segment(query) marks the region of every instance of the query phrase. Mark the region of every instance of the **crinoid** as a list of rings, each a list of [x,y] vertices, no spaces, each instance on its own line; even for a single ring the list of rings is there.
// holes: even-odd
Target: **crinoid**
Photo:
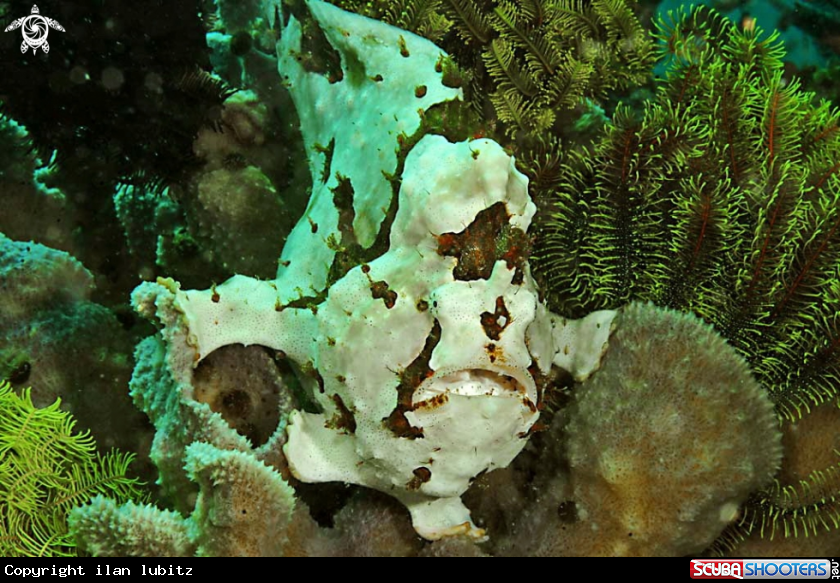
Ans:
[[[785,54],[776,34],[764,35],[758,30],[742,30],[710,9],[700,8],[661,19],[657,35],[668,71],[654,100],[640,114],[620,107],[593,152],[566,152],[554,199],[544,211],[536,251],[536,272],[556,313],[575,319],[598,309],[615,309],[635,300],[696,315],[709,324],[745,359],[755,378],[769,394],[787,439],[784,466],[774,486],[752,495],[714,549],[730,551],[754,531],[769,539],[836,530],[840,521],[840,468],[831,450],[837,448],[840,339],[840,112],[801,89],[798,80],[783,77],[781,58]],[[812,447],[829,449],[816,467],[791,469],[805,458],[790,441],[814,419]]]
[[[105,495],[118,502],[144,501],[148,498],[137,479],[127,477],[128,469],[134,455],[113,451],[103,456],[96,453],[96,445],[89,433],[74,431],[75,421],[69,413],[60,410],[60,400],[45,408],[37,408],[33,405],[29,388],[17,395],[6,381],[0,381],[0,493],[0,554],[9,557],[32,556],[75,556],[77,551],[73,536],[68,532],[67,515],[72,508],[96,495]]]
[[[340,7],[386,22],[430,39],[449,52],[464,73],[467,99],[477,111],[498,123],[503,132],[518,142],[536,142],[563,131],[564,117],[585,98],[603,99],[611,92],[636,85],[649,75],[653,53],[650,41],[634,12],[637,3],[633,0],[516,0],[331,0]]]

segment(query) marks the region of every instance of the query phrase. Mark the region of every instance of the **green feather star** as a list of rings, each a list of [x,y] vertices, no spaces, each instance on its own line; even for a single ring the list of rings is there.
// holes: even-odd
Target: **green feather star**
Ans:
[[[60,410],[60,400],[45,408],[37,408],[33,405],[29,388],[17,395],[7,382],[0,382],[0,556],[12,557],[27,556],[76,556],[76,543],[68,532],[66,517],[71,509],[85,503],[99,493],[120,502],[146,500],[137,480],[125,476],[134,455],[114,451],[104,455],[96,454],[95,442],[89,433],[74,432],[75,421],[69,413]]]
[[[774,402],[781,423],[795,423],[817,406],[836,406],[840,384],[840,130],[840,111],[801,89],[798,80],[783,76],[783,49],[775,34],[763,35],[760,30],[742,30],[710,9],[701,7],[661,19],[657,36],[668,72],[653,100],[639,113],[620,107],[592,151],[562,153],[552,201],[544,210],[534,258],[535,270],[555,312],[575,319],[595,310],[617,308],[636,300],[695,314],[710,323],[745,359]],[[751,497],[739,522],[723,536],[719,548],[728,549],[754,530],[765,536],[789,536],[838,527],[837,497],[840,493],[837,467],[821,468],[795,486],[776,485]]]

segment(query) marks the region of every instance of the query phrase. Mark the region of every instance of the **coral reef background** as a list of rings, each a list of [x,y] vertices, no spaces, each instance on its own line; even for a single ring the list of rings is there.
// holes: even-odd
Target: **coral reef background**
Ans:
[[[67,30],[50,34],[51,53],[20,52],[20,31],[0,33],[0,380],[53,420],[67,413],[90,435],[58,450],[57,473],[85,455],[99,462],[116,486],[86,493],[82,510],[59,509],[75,531],[42,553],[111,555],[384,556],[638,555],[840,556],[840,228],[840,2],[708,0],[709,10],[688,11],[687,2],[646,0],[331,0],[331,4],[433,41],[450,55],[436,63],[441,85],[412,84],[417,104],[434,90],[463,93],[463,101],[426,108],[416,134],[392,136],[395,171],[384,183],[397,193],[409,152],[428,133],[454,141],[493,139],[514,157],[538,210],[528,236],[485,214],[462,238],[438,238],[440,255],[457,258],[463,280],[487,280],[496,260],[535,280],[548,307],[563,319],[582,319],[596,310],[617,310],[603,365],[592,377],[558,366],[538,375],[540,421],[528,431],[529,442],[509,466],[477,476],[463,498],[476,526],[490,535],[422,540],[405,508],[381,492],[342,482],[308,484],[296,479],[282,452],[292,411],[321,414],[324,379],[284,353],[261,345],[230,344],[202,359],[190,377],[192,394],[185,398],[171,346],[177,323],[159,320],[177,279],[184,289],[207,289],[211,304],[233,275],[272,281],[287,266],[284,248],[318,188],[334,178],[339,236],[328,239],[314,221],[303,225],[335,254],[323,289],[306,289],[282,307],[324,314],[329,286],[382,254],[385,236],[365,238],[342,176],[336,142],[305,144],[299,112],[278,69],[277,42],[292,16],[303,24],[299,67],[336,87],[358,74],[328,41],[304,1],[144,0],[132,3],[62,1],[38,6]],[[32,10],[30,1],[0,0],[0,29]],[[332,428],[355,425],[354,411],[336,400]],[[0,444],[11,434],[12,406],[0,408]],[[393,290],[370,278],[376,304],[388,305]],[[369,212],[389,230],[396,211],[384,207]],[[156,296],[132,290],[156,282],[165,290]],[[0,540],[12,519],[0,510]],[[408,45],[400,45],[393,58],[407,60]],[[12,451],[0,445],[0,469]],[[15,509],[34,520],[41,510]],[[0,401],[13,397],[1,384]],[[485,316],[496,325],[501,311]]]

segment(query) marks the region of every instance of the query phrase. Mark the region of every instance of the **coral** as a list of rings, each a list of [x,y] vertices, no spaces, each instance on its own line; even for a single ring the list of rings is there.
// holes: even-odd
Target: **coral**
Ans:
[[[209,444],[197,442],[189,446],[185,453],[185,468],[191,478],[200,485],[201,491],[192,514],[187,520],[171,512],[130,504],[118,507],[114,500],[97,497],[89,505],[75,509],[70,516],[70,525],[81,548],[98,556],[150,555],[159,556],[279,556],[282,552],[283,534],[291,517],[294,501],[291,489],[276,472],[243,452],[221,450]]]
[[[177,234],[185,231],[183,210],[170,194],[170,190],[149,189],[126,184],[118,187],[113,194],[113,201],[117,219],[122,228],[126,245],[132,256],[138,260],[145,277],[153,271],[153,267],[158,263],[172,267],[177,264],[173,258],[190,253],[196,254],[196,247],[191,238],[188,252],[182,237],[178,243]],[[201,268],[207,267],[202,263]]]
[[[93,286],[93,276],[80,263],[67,253],[51,249],[39,244],[16,242],[4,236],[0,235],[2,281],[4,301],[0,306],[0,322],[6,331],[15,328],[18,322],[26,320],[26,316],[33,320],[31,314],[53,304],[76,303],[87,299]],[[60,282],[56,289],[49,289],[43,285],[43,281]]]
[[[203,173],[188,188],[189,222],[194,224],[191,230],[198,245],[208,254],[212,253],[215,261],[225,272],[254,275],[269,274],[276,270],[276,262],[291,227],[291,220],[275,188],[265,175],[257,167],[249,166],[244,168],[223,168]],[[243,232],[252,233],[250,237],[240,237]]]
[[[78,545],[83,551],[96,556],[145,556],[152,557],[187,556],[195,552],[195,545],[189,538],[189,531],[187,522],[177,513],[160,510],[152,506],[129,503],[118,506],[110,499],[98,496],[93,498],[87,506],[74,508],[69,517],[69,525]]]
[[[199,131],[193,146],[193,152],[213,169],[228,166],[230,157],[237,155],[241,156],[253,152],[265,144],[268,138],[266,134],[269,131],[266,106],[259,101],[252,91],[239,91],[227,99],[221,112],[218,128],[204,128]]]
[[[157,428],[153,452],[163,494],[176,512],[98,499],[71,516],[81,545],[94,554],[333,555],[677,554],[766,548],[791,549],[796,535],[820,533],[824,549],[832,549],[837,521],[836,416],[837,223],[838,114],[782,76],[780,47],[755,29],[742,30],[703,8],[665,20],[657,35],[669,73],[651,101],[599,110],[604,78],[567,87],[568,102],[554,94],[544,66],[565,64],[611,71],[626,58],[636,63],[613,90],[642,80],[652,57],[626,2],[348,2],[344,4],[458,46],[454,59],[412,33],[351,15],[317,0],[290,0],[271,17],[262,3],[223,7],[231,21],[214,26],[214,63],[256,92],[230,100],[221,117],[225,133],[201,132],[193,147],[205,166],[190,176],[204,191],[172,188],[180,205],[202,200],[214,210],[234,178],[246,176],[258,199],[272,200],[278,170],[261,157],[280,82],[290,90],[299,118],[312,185],[309,202],[283,248],[274,280],[238,276],[200,292],[164,278],[141,285],[133,294],[134,307],[160,330],[140,344],[130,392]],[[505,119],[504,95],[547,94],[524,125]],[[545,303],[529,270],[532,245],[536,250]],[[567,131],[566,123],[592,112],[593,128]],[[280,76],[265,74],[275,57]],[[567,35],[549,29],[563,21]],[[265,40],[280,38],[273,54]],[[540,230],[527,232],[536,215]]]
[[[6,208],[15,211],[0,213],[0,232],[15,240],[32,240],[50,247],[73,253],[76,246],[72,234],[75,213],[63,191],[44,184],[49,178],[48,172],[41,169],[36,170],[36,160],[30,151],[31,143],[28,134],[24,128],[9,118],[0,115],[0,188]]]
[[[63,409],[70,411],[87,428],[91,429],[100,445],[137,448],[137,435],[147,431],[142,417],[133,408],[123,389],[128,380],[132,366],[130,338],[113,314],[101,305],[90,301],[94,286],[93,275],[69,254],[34,243],[15,242],[0,234],[0,328],[0,377],[7,378],[16,386],[34,385],[32,396],[36,406],[46,406],[61,397]]]
[[[429,545],[418,555],[421,557],[429,557],[433,558],[442,557],[457,557],[484,558],[489,556],[482,552],[480,548],[476,545],[471,540],[463,538],[447,538]]]
[[[322,529],[315,534],[306,537],[307,555],[316,556],[375,557],[382,556],[399,557],[416,555],[424,546],[423,541],[416,535],[411,527],[410,518],[397,502],[383,495],[378,496],[355,496],[335,515],[334,526],[331,530]]]
[[[145,497],[137,480],[126,476],[133,455],[115,451],[103,456],[95,453],[96,445],[89,433],[74,432],[75,420],[67,413],[59,410],[60,401],[42,409],[33,405],[29,388],[20,395],[15,393],[7,382],[0,382],[0,519],[0,553],[4,556],[75,556],[76,545],[68,530],[67,517],[72,508],[95,496],[108,496],[112,502],[144,501]]]
[[[278,257],[293,224],[292,216],[302,212],[305,204],[288,195],[282,197],[278,190],[290,182],[283,165],[275,162],[289,157],[289,148],[276,136],[278,123],[269,119],[267,109],[251,91],[242,91],[226,99],[216,126],[201,128],[192,146],[196,166],[175,184],[163,189],[122,184],[113,195],[114,205],[131,254],[139,261],[142,279],[152,280],[161,272],[176,276],[191,285],[203,286],[238,274],[269,278],[276,274]]]

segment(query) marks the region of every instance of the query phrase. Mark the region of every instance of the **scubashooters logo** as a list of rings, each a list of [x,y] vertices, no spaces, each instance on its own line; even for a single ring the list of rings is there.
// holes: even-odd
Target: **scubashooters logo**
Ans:
[[[831,562],[827,559],[782,559],[772,560],[750,559],[692,559],[690,566],[690,578],[695,579],[828,579],[832,576]]]
[[[691,560],[691,578],[696,579],[743,579],[743,561],[737,560]]]

